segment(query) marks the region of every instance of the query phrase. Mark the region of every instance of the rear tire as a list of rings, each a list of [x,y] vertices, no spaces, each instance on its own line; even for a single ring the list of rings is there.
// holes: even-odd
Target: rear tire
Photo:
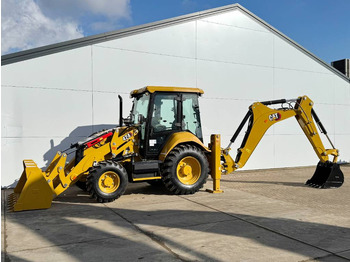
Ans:
[[[200,190],[206,182],[208,177],[209,170],[209,166],[208,161],[206,157],[202,151],[198,148],[194,146],[190,145],[181,145],[177,146],[169,153],[164,162],[162,173],[162,179],[165,186],[169,191],[173,193],[179,195],[188,194],[192,194]]]
[[[110,160],[98,162],[98,165],[93,167],[90,171],[86,183],[88,191],[92,198],[96,199],[96,201],[102,203],[107,202],[111,202],[118,198],[125,192],[128,182],[128,176],[126,171],[123,166]]]

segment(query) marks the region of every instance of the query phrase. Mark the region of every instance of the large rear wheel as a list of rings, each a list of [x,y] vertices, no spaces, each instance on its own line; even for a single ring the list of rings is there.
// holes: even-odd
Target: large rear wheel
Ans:
[[[206,182],[209,172],[208,161],[202,150],[194,146],[190,145],[179,145],[174,148],[168,155],[165,160],[162,171],[162,179],[167,189],[175,194],[192,194],[200,190]]]
[[[90,170],[86,183],[88,192],[90,193],[91,197],[96,199],[100,203],[113,201],[121,196],[125,192],[128,181],[127,173],[123,166],[110,160],[100,162]]]

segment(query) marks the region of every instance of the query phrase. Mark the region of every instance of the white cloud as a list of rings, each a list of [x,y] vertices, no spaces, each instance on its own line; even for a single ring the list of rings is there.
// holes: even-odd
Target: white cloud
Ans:
[[[77,18],[85,15],[94,14],[99,15],[106,16],[114,20],[123,19],[130,19],[131,15],[130,0],[70,0],[35,0],[41,8],[42,8],[43,12],[49,14],[49,16],[68,16]]]
[[[91,28],[93,32],[106,32],[115,30],[120,27],[120,26],[114,23],[115,22],[107,21],[99,21],[90,24],[90,28]]]
[[[131,13],[130,0],[26,0],[2,0],[2,24],[1,28],[2,38],[2,54],[23,50],[82,37],[86,35],[105,32],[115,30],[121,27],[120,20],[131,22]]]
[[[1,27],[2,37],[1,41],[2,45],[2,54],[36,47],[50,44],[81,37],[83,36],[82,30],[79,27],[77,22],[58,18],[54,19],[48,17],[43,14],[39,6],[32,0],[2,0],[2,23]]]
[[[130,0],[74,0],[76,1],[68,0],[36,0],[39,5],[42,9],[44,14],[46,14],[51,17],[68,17],[74,20],[83,20],[84,22],[83,29],[89,33],[100,33],[118,29],[121,27],[120,21],[131,22],[131,9]]]
[[[132,18],[131,17],[130,4],[130,0],[97,0],[99,1],[93,0],[80,0],[80,2],[84,5],[92,12],[96,14],[100,14],[105,15],[109,17],[114,20],[117,20],[121,18],[128,19]]]
[[[81,4],[82,8],[84,8],[89,12],[96,15],[102,15],[102,19],[98,19],[90,24],[90,28],[92,31],[97,33],[110,31],[115,30],[120,28],[119,20],[126,20],[131,21],[131,13],[130,0],[97,0],[99,1],[93,0],[78,0]]]

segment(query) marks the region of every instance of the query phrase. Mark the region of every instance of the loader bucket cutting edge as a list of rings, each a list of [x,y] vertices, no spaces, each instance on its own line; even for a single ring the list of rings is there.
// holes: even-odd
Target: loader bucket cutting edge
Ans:
[[[317,188],[336,188],[341,187],[344,181],[344,176],[340,168],[339,164],[326,161],[328,162],[319,162],[316,169],[314,174],[311,179],[309,179],[306,183],[306,185]]]
[[[45,175],[40,168],[38,168],[34,161],[30,160],[23,160],[24,170],[18,183],[14,190],[14,192],[8,196],[8,206],[10,210],[14,211],[18,211],[38,209],[45,209],[50,208],[53,197],[53,192],[51,188],[48,184],[45,178]]]

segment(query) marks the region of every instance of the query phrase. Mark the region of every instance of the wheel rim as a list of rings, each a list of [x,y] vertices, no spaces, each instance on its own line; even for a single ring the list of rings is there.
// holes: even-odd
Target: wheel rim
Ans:
[[[112,171],[107,171],[100,176],[98,183],[100,190],[105,193],[112,193],[116,191],[120,184],[120,178],[118,174]]]
[[[180,161],[177,166],[177,176],[180,182],[187,185],[192,185],[196,183],[200,177],[201,175],[201,166],[199,161],[195,158],[191,156],[189,156],[180,160]]]

